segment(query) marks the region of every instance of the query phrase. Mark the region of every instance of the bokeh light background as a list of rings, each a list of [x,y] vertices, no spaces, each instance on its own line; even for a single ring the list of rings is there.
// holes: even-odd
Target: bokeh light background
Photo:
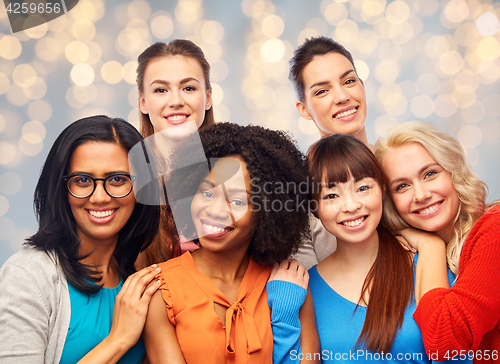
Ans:
[[[21,247],[24,238],[34,233],[37,226],[32,207],[33,192],[44,160],[55,138],[72,121],[95,114],[105,114],[126,119],[138,127],[137,93],[135,75],[137,55],[154,42],[186,37],[202,47],[212,67],[211,77],[216,121],[230,121],[245,125],[249,123],[291,131],[304,151],[320,136],[312,122],[301,119],[295,108],[295,95],[288,78],[288,62],[295,48],[310,36],[327,35],[342,43],[353,55],[360,76],[365,82],[368,105],[367,131],[370,143],[385,134],[389,127],[401,121],[418,119],[431,122],[460,141],[467,150],[469,162],[490,188],[490,201],[500,198],[500,22],[500,3],[489,0],[396,0],[323,0],[269,0],[217,1],[185,0],[123,1],[81,0],[72,11],[49,23],[12,35],[4,5],[0,5],[0,264]]]

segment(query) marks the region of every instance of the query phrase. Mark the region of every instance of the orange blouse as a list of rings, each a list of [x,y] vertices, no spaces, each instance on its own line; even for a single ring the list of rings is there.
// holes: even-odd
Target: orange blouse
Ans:
[[[211,280],[198,271],[189,251],[181,256],[160,264],[162,281],[161,290],[170,322],[175,326],[177,338],[187,364],[206,363],[272,363],[273,339],[271,325],[271,313],[267,300],[266,285],[271,269],[257,264],[251,258],[238,292],[236,302],[230,302]],[[225,327],[215,312],[214,303],[227,307]]]

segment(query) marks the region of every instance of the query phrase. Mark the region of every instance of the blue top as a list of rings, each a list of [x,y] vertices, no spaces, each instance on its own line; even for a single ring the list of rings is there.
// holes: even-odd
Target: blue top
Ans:
[[[88,295],[79,291],[68,282],[68,286],[71,305],[71,315],[69,327],[61,359],[60,364],[71,364],[76,363],[103,340],[109,333],[111,328],[115,299],[122,287],[123,283],[121,280],[116,288],[101,288],[97,293]],[[145,353],[145,347],[141,339],[117,362],[121,364],[140,364]]]
[[[378,363],[382,361],[388,363],[432,363],[427,355],[424,346],[420,330],[412,316],[416,308],[416,303],[414,298],[406,310],[402,327],[395,338],[391,351],[383,354],[369,351],[364,348],[355,346],[365,320],[367,308],[359,305],[355,311],[356,303],[348,300],[341,296],[330,287],[319,274],[315,266],[309,270],[309,287],[313,298],[317,324],[321,347],[321,358],[323,362],[364,363]],[[454,284],[455,277],[448,269],[448,277],[450,285]],[[394,287],[388,287],[386,294],[390,294],[391,289],[398,289]],[[469,360],[458,360],[463,363],[473,363]],[[416,267],[417,253],[414,259],[414,267]],[[449,360],[449,363],[456,363],[457,360]]]

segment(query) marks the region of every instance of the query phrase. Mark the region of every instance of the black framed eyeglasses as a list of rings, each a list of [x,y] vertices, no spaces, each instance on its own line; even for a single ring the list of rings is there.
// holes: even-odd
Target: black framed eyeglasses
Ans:
[[[75,174],[63,176],[68,191],[73,197],[82,199],[90,197],[94,192],[96,188],[96,181],[102,181],[105,192],[110,196],[114,198],[122,198],[128,196],[131,192],[133,188],[133,183],[137,177],[133,175],[118,173],[120,174],[112,174],[105,178],[95,178],[86,174]]]

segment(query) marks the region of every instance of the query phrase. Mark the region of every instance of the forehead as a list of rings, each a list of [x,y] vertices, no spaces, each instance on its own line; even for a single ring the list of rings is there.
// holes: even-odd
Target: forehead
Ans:
[[[79,146],[73,151],[68,168],[68,173],[79,172],[87,172],[95,175],[115,171],[122,171],[129,172],[129,167],[127,151],[119,145],[114,143],[100,142],[95,142],[87,142]]]
[[[192,58],[179,55],[172,56],[167,56],[155,58],[148,63],[145,72],[145,79],[150,80],[159,79],[169,81],[181,80],[187,77],[195,77],[201,82],[204,78],[202,68],[198,61]]]
[[[326,54],[314,56],[313,60],[307,64],[303,71],[303,78],[305,87],[307,88],[311,85],[319,81],[327,81],[338,80],[341,75],[348,70],[354,70],[354,68],[350,61],[343,55],[335,52],[330,52]]]
[[[421,168],[429,164],[436,162],[424,147],[419,143],[414,142],[391,149],[383,160],[382,166],[390,180],[397,178],[409,178],[415,176],[420,172]]]
[[[251,179],[245,162],[241,158],[235,157],[227,157],[218,159],[215,163],[209,175],[204,179],[213,181],[215,185],[219,185],[223,182],[226,189],[241,189],[249,191],[251,190]]]

